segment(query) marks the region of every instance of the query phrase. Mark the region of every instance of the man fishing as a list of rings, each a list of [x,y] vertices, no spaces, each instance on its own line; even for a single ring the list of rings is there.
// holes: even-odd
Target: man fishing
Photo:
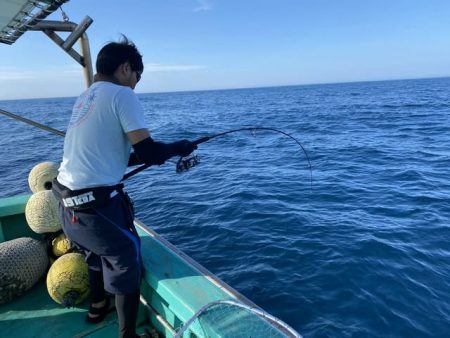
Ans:
[[[140,240],[133,223],[134,214],[132,204],[120,183],[127,167],[135,164],[160,165],[173,156],[188,156],[196,147],[194,143],[186,140],[170,143],[155,142],[151,137],[144,120],[144,113],[136,95],[133,91],[140,79],[144,68],[141,55],[135,45],[125,37],[121,41],[109,43],[102,48],[97,57],[95,82],[76,100],[64,143],[64,153],[58,176],[53,185],[54,194],[59,200],[59,214],[64,232],[74,244],[85,252],[89,270],[89,280],[91,291],[91,304],[85,320],[90,323],[100,323],[110,311],[110,299],[105,291],[115,295],[115,304],[119,321],[119,337],[136,337],[136,321],[139,303],[139,292],[143,269],[140,247]],[[134,152],[129,155],[132,147]]]

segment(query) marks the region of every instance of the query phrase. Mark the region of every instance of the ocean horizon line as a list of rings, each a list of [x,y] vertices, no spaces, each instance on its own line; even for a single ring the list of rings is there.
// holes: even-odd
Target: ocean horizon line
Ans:
[[[222,88],[187,90],[163,91],[141,92],[135,92],[139,96],[143,95],[160,94],[185,93],[211,92],[216,91],[226,91],[243,90],[266,89],[275,88],[292,87],[311,86],[334,85],[349,84],[368,83],[387,82],[404,81],[427,80],[445,79],[450,78],[450,74],[446,76],[427,77],[407,78],[400,78],[376,80],[363,80],[349,81],[327,82],[308,83],[300,84],[291,84],[269,85],[256,86],[244,87]],[[0,99],[0,102],[7,102],[33,100],[58,99],[69,99],[78,97],[78,94],[73,96],[65,96],[43,97],[22,98],[12,99]]]

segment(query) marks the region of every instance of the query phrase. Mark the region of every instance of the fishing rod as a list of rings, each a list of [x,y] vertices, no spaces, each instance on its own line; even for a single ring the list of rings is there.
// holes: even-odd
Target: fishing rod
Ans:
[[[302,150],[308,162],[310,173],[310,184],[312,190],[312,166],[308,155],[302,144],[295,138],[291,135],[285,132],[275,128],[265,127],[245,127],[226,131],[212,135],[202,137],[193,142],[196,146],[216,138],[229,134],[238,132],[249,131],[254,135],[257,130],[276,132],[283,135],[294,141]],[[0,113],[4,115],[54,134],[64,137],[66,133],[48,126],[20,116],[16,114],[0,109]],[[176,172],[180,173],[186,171],[200,163],[199,159],[197,155],[192,155],[187,157],[180,157],[176,165]],[[136,168],[125,174],[121,181],[123,181],[150,167],[152,164],[144,164],[137,168]]]
[[[228,134],[245,131],[250,131],[254,135],[257,130],[276,132],[283,135],[289,138],[295,142],[299,146],[303,152],[308,162],[309,169],[310,173],[310,184],[312,190],[312,168],[310,160],[308,155],[305,149],[301,143],[295,138],[291,135],[285,132],[275,128],[265,127],[245,127],[226,131],[220,133],[209,136],[205,136],[194,141],[193,142],[196,146],[211,140]],[[186,171],[200,163],[197,155],[192,155],[184,158],[182,156],[178,161],[176,167],[176,172],[181,172]],[[123,180],[131,177],[150,166],[150,164],[145,164],[137,168],[124,175]]]

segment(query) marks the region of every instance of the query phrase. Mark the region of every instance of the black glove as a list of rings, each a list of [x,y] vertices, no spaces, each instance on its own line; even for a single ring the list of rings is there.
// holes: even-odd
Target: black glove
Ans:
[[[155,164],[160,165],[170,158],[177,155],[183,157],[187,156],[194,151],[197,147],[194,143],[187,140],[183,140],[171,143],[154,142],[150,137],[149,137],[133,145],[135,156],[130,156],[129,165],[138,164],[135,162],[141,162],[152,165]]]
[[[173,143],[172,144],[174,147],[176,154],[182,157],[185,157],[192,153],[196,148],[197,150],[197,145],[190,141],[184,139]]]

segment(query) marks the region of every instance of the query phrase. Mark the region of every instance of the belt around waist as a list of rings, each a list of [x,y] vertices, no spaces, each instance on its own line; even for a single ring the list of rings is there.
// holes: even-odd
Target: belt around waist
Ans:
[[[122,191],[123,187],[123,184],[119,184],[114,186],[98,187],[74,190],[71,190],[60,183],[55,179],[53,183],[52,189],[56,198],[61,201],[66,208],[77,209],[81,209],[101,207],[107,204],[108,201]]]

